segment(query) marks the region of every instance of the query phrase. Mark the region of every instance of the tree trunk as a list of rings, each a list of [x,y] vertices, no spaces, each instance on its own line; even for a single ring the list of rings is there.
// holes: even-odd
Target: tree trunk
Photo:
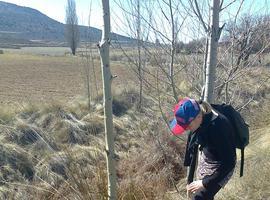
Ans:
[[[76,51],[75,47],[72,47],[72,55],[75,55],[76,53]]]
[[[205,87],[204,100],[211,103],[214,101],[214,91],[215,75],[217,63],[217,56],[218,42],[220,35],[219,22],[220,2],[219,0],[212,0],[211,14],[210,29],[208,33],[209,42],[208,49],[208,53],[206,71],[206,78]]]
[[[141,111],[142,105],[142,90],[143,82],[142,71],[142,67],[141,50],[141,27],[140,4],[140,0],[137,0],[137,37],[138,53],[138,70],[140,86],[139,92],[140,96],[139,97],[139,108]]]
[[[88,107],[90,112],[91,110],[91,99],[92,101],[91,97],[91,93],[90,89],[91,91],[90,83],[91,79],[90,78],[90,70],[88,64],[89,66],[89,59],[87,54],[86,55],[87,62],[86,71],[87,75],[86,73],[87,81],[87,89],[88,103]]]
[[[99,91],[98,86],[98,82],[96,76],[95,65],[93,57],[93,53],[91,47],[90,48],[90,53],[92,68],[93,78],[96,92],[95,95],[96,93],[95,97],[98,97],[99,94],[98,89]]]
[[[116,183],[116,176],[115,161],[114,144],[114,140],[115,136],[113,132],[112,106],[111,84],[112,80],[112,76],[110,70],[109,53],[110,21],[110,17],[109,0],[102,0],[103,14],[103,18],[104,26],[102,32],[102,37],[101,41],[99,45],[99,49],[101,58],[101,64],[103,81],[104,109],[105,136],[106,140],[106,159],[107,163],[108,185],[108,200],[117,200]]]
[[[174,97],[176,104],[178,101],[178,96],[176,90],[174,79],[174,65],[175,49],[175,39],[176,41],[175,34],[175,22],[173,13],[172,8],[172,4],[171,0],[169,0],[170,13],[171,21],[171,26],[172,24],[171,31],[172,36],[171,45],[171,49],[170,54],[171,52],[170,70],[169,68],[170,74],[170,80],[173,93],[173,97]]]
[[[73,55],[77,54],[76,53],[76,50],[79,44],[79,33],[78,22],[78,18],[76,12],[76,4],[75,0],[67,0],[66,15],[65,23],[66,21],[65,30],[65,36],[68,44],[71,50]]]
[[[208,51],[209,42],[209,38],[207,36],[205,43],[205,50],[204,54],[205,52],[204,59],[203,69],[202,78],[202,83],[205,84],[206,80],[206,71],[207,65]]]

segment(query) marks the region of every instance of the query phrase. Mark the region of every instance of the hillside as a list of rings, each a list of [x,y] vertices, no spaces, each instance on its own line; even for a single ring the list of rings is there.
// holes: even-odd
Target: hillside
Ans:
[[[0,37],[1,45],[3,41],[7,41],[6,39],[1,41],[1,38],[10,38],[9,42],[12,42],[13,38],[27,40],[57,41],[60,42],[65,41],[64,34],[65,25],[64,24],[50,18],[37,10],[31,8],[19,6],[14,4],[3,2],[0,1]],[[101,37],[101,30],[93,27],[79,26],[81,40],[85,40],[95,42],[99,41]],[[116,39],[122,42],[128,41],[132,41],[131,38],[112,33],[111,37],[113,41]]]

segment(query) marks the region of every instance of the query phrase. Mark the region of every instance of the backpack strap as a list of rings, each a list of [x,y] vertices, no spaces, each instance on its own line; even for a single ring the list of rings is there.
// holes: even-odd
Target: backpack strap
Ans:
[[[243,175],[244,165],[244,148],[241,148],[241,158],[240,171],[240,177],[244,176]]]
[[[198,151],[198,145],[195,150],[195,153],[192,158],[191,165],[189,167],[187,172],[188,172],[187,178],[187,182],[188,184],[192,183],[194,179],[194,175],[196,168],[197,163]]]

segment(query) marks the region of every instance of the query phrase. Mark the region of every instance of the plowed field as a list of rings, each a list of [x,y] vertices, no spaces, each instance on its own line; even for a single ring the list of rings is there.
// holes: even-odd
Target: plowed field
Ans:
[[[28,102],[45,102],[58,100],[63,101],[71,100],[77,97],[86,95],[86,86],[85,82],[86,78],[86,73],[85,69],[88,64],[79,57],[63,56],[56,57],[54,56],[32,55],[8,53],[0,55],[0,103],[4,104]],[[130,78],[127,74],[128,69],[119,63],[112,63],[112,74],[116,74],[118,77],[114,82],[113,87],[117,88],[120,85],[125,85]],[[98,60],[95,60],[95,66],[97,79],[99,80],[99,89],[101,89],[101,79],[100,64]]]

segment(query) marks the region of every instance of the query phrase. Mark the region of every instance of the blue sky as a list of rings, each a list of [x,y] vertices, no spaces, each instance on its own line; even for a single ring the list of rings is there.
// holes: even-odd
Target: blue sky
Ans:
[[[64,22],[65,16],[65,10],[66,0],[0,0],[2,1],[12,3],[19,5],[33,8],[38,10],[52,18],[58,20],[56,21]],[[76,0],[77,9],[77,13],[79,18],[80,23],[87,25],[87,20],[89,13],[91,0]],[[265,11],[267,7],[266,6],[270,0],[244,0],[244,11],[248,11],[252,12],[257,13],[264,10]],[[92,12],[93,20],[92,24],[95,26],[101,26],[102,20],[102,15],[100,14],[101,8],[101,0],[92,0]],[[227,8],[227,13],[234,13],[238,6],[241,0],[237,0],[228,10]],[[111,8],[114,12],[118,12],[116,6]],[[234,0],[225,0],[224,6],[225,4]],[[111,0],[111,5],[113,5],[113,0]],[[127,0],[122,0],[122,2],[129,1]],[[200,0],[201,2],[206,0]]]
[[[19,5],[33,8],[38,10],[50,17],[60,22],[64,23],[65,19],[65,7],[67,0],[1,0],[3,1]],[[77,12],[79,24],[88,25],[88,19],[90,7],[90,3],[92,2],[91,12],[91,16],[90,25],[97,28],[102,29],[102,15],[101,0],[76,0]],[[129,0],[110,0],[111,4],[111,21],[112,31],[122,34],[126,34],[127,27],[123,26],[123,17],[121,9],[113,2],[116,1],[120,2],[126,5]],[[268,13],[270,2],[270,0],[244,0],[244,3],[241,12],[242,13],[263,14]],[[229,18],[233,18],[242,0],[236,0],[235,3],[221,13],[221,22]],[[199,3],[207,5],[208,0],[198,0]],[[234,0],[225,0],[223,5],[226,5]],[[187,24],[185,29],[189,29],[189,27],[194,20]],[[168,22],[160,22],[162,26],[165,26],[164,30],[166,31],[166,25],[163,24]],[[149,1],[156,2],[156,0],[140,0],[143,1]],[[192,31],[188,30],[187,34],[190,35]],[[189,38],[186,38],[185,41],[189,41]],[[186,0],[182,0],[182,2],[186,2]],[[155,10],[154,6],[152,10]],[[196,37],[195,35],[190,37]]]

